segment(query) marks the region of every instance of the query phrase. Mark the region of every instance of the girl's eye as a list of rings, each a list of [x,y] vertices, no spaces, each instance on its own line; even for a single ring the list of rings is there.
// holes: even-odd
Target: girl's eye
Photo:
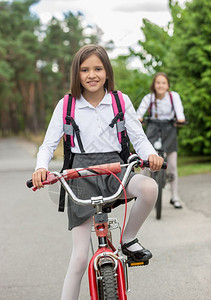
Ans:
[[[87,69],[81,69],[81,72],[87,72]]]
[[[103,69],[101,67],[97,67],[96,69],[97,71],[101,71]]]

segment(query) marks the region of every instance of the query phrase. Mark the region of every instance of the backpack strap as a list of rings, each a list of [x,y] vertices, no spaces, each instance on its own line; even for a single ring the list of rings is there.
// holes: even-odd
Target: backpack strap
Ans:
[[[81,141],[79,128],[76,123],[74,119],[75,113],[75,98],[70,95],[72,94],[68,94],[64,96],[63,107],[63,115],[64,137],[64,161],[63,166],[61,171],[68,169],[72,167],[72,165],[74,154],[71,150],[71,147],[74,147],[74,132],[76,135],[77,140],[81,152],[85,152]],[[63,187],[61,186],[60,192],[59,203],[58,211],[62,212],[64,211],[65,203],[65,191]]]
[[[113,128],[116,123],[117,130],[117,134],[120,145],[121,143],[122,151],[120,152],[120,156],[126,164],[128,158],[130,155],[130,142],[126,131],[125,124],[124,116],[125,110],[125,101],[124,101],[122,93],[119,91],[114,91],[110,92],[112,99],[112,104],[114,112],[114,118],[109,126]]]
[[[70,117],[72,117],[74,120],[75,104],[75,98],[72,97],[71,94],[68,94],[64,96],[63,109],[63,120],[65,137],[65,141],[67,141],[70,143],[71,147],[74,147],[74,143],[73,128]]]
[[[174,111],[175,114],[174,103],[173,103],[173,96],[172,93],[169,91],[170,101],[171,101],[172,109]],[[175,115],[176,115],[176,114]]]
[[[79,128],[74,119],[75,113],[75,98],[70,95],[72,94],[69,94],[64,96],[63,111],[63,121],[64,125],[65,141],[71,146],[69,147],[74,147],[74,134],[75,132],[76,136],[81,153],[84,153],[85,151],[83,147],[82,140],[81,142],[80,132]]]
[[[148,114],[151,119],[152,116],[152,103],[153,105],[152,100],[152,94],[150,94],[150,104],[148,110]]]
[[[122,139],[124,138],[126,130],[125,125],[124,115],[125,111],[125,102],[123,98],[122,93],[119,91],[114,91],[110,92],[112,99],[112,104],[114,112],[114,118],[109,126],[113,128],[116,123],[117,128],[117,132],[118,138],[120,143],[122,143]]]

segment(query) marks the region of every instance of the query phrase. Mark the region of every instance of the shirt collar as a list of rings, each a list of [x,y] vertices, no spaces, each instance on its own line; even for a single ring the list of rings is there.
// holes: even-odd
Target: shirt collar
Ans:
[[[168,98],[169,94],[169,91],[167,91],[164,96],[161,100],[164,99]],[[155,94],[153,92],[152,99],[154,102],[155,100]]]
[[[77,108],[84,108],[88,107],[93,108],[93,107],[89,102],[85,100],[85,98],[81,95],[80,99],[78,99],[76,100],[77,104]],[[111,105],[112,103],[112,101],[110,93],[107,92],[107,89],[106,92],[103,98],[99,104],[98,106],[103,105]]]

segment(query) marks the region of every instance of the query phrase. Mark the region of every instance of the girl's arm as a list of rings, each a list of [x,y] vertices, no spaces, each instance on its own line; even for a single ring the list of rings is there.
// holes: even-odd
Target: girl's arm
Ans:
[[[144,97],[141,102],[137,110],[137,116],[139,120],[140,121],[142,122],[143,121],[143,117],[146,112],[148,109],[150,105],[151,95],[149,94],[145,96]]]
[[[63,136],[63,100],[64,99],[60,100],[56,107],[54,111],[47,130],[45,136],[44,140],[42,144],[39,149],[37,156],[37,161],[35,171],[32,176],[33,184],[38,187],[42,187],[42,181],[45,180],[46,174],[48,169],[48,165],[51,160],[56,149],[62,136]]]
[[[185,118],[184,111],[181,99],[178,93],[176,92],[172,92],[173,103],[176,116],[177,120],[177,122],[181,122],[181,123],[185,122]]]

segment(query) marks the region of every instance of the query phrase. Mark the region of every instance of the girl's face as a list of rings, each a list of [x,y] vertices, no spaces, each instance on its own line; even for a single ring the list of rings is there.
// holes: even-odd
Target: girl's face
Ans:
[[[104,94],[104,86],[106,79],[106,71],[102,62],[95,54],[93,54],[83,62],[80,66],[80,82],[84,89],[83,94],[83,95],[92,94],[98,94],[98,95],[102,93]]]
[[[154,87],[156,92],[157,97],[158,96],[162,96],[161,97],[165,96],[165,94],[168,90],[169,88],[168,81],[164,76],[160,75],[155,79]]]

